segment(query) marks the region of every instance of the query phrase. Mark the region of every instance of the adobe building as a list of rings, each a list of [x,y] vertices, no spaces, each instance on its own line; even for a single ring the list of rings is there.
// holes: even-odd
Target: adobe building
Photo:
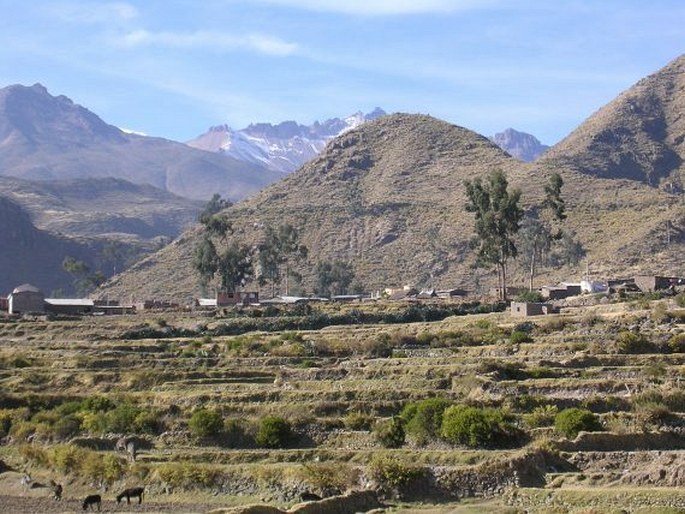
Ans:
[[[45,301],[44,294],[37,288],[29,284],[22,284],[14,289],[8,297],[8,314],[45,313]]]

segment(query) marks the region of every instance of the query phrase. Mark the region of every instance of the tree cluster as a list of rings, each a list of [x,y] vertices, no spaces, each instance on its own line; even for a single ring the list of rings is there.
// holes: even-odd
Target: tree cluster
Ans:
[[[577,263],[584,253],[581,245],[575,240],[572,232],[563,229],[563,223],[566,218],[565,202],[561,195],[564,179],[557,173],[552,173],[544,187],[545,200],[539,205],[534,205],[525,212],[520,205],[521,193],[519,189],[509,190],[506,175],[500,170],[494,170],[485,183],[479,178],[465,183],[467,197],[466,210],[475,214],[475,237],[473,244],[478,250],[476,265],[482,267],[494,265],[497,269],[499,298],[506,301],[508,261],[521,255],[526,264],[530,291],[539,266]]]

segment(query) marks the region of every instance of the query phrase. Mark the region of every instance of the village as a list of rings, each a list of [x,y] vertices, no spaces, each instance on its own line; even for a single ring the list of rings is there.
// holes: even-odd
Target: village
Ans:
[[[292,305],[325,302],[338,302],[343,303],[388,301],[403,302],[443,302],[465,300],[487,300],[488,298],[475,298],[473,294],[463,288],[420,290],[407,285],[401,288],[389,288],[369,294],[355,294],[333,295],[329,298],[318,296],[297,296],[283,295],[261,300],[258,291],[217,292],[214,298],[198,298],[186,303],[158,299],[132,300],[128,303],[123,303],[118,300],[85,298],[47,298],[41,290],[27,283],[18,286],[6,297],[0,296],[0,313],[11,316],[32,315],[76,316],[87,315],[120,315],[156,311],[210,311],[240,306]],[[675,294],[685,291],[685,278],[672,276],[637,275],[633,277],[598,281],[589,279],[578,282],[562,282],[555,285],[545,285],[534,291],[533,300],[528,289],[520,287],[507,287],[506,297],[515,299],[509,304],[512,316],[534,316],[560,312],[559,302],[574,297],[591,294],[599,295],[665,292]],[[494,287],[489,293],[489,299],[498,296],[499,291]]]

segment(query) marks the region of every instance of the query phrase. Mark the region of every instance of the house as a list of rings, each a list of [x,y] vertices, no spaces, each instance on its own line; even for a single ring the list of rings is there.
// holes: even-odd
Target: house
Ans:
[[[436,290],[436,294],[438,298],[448,299],[458,297],[463,297],[468,295],[468,291],[464,289],[460,288],[451,288],[453,289]]]
[[[147,300],[140,302],[134,304],[136,311],[143,311],[148,310],[157,311],[172,310],[176,310],[180,309],[180,305],[174,302],[163,300],[156,300]]]
[[[677,288],[685,287],[685,278],[677,277],[670,277],[650,275],[639,275],[634,278],[636,286],[643,292],[652,292],[660,290],[665,290],[671,288]]]
[[[221,307],[237,305],[247,305],[259,303],[259,293],[255,291],[237,291],[233,292],[217,292],[216,297],[216,306]]]
[[[525,317],[530,316],[550,314],[556,312],[556,308],[551,304],[547,303],[527,302],[511,302],[511,315]]]
[[[567,298],[571,296],[576,296],[581,294],[581,284],[562,283],[555,286],[543,286],[540,291],[544,299],[549,300],[555,300]]]
[[[37,288],[29,284],[22,284],[14,289],[8,297],[8,312],[11,314],[38,313],[45,313],[44,294]]]
[[[55,314],[70,315],[93,314],[95,305],[93,299],[74,299],[52,298],[45,298],[45,311]]]

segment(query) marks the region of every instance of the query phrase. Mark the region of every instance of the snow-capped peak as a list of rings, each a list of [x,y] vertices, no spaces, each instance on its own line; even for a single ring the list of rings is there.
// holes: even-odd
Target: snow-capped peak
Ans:
[[[321,152],[329,140],[366,122],[386,114],[381,108],[375,108],[371,113],[365,114],[360,111],[342,119],[334,118],[321,122],[316,122],[308,126],[299,124],[293,121],[285,121],[275,125],[268,123],[257,123],[240,130],[233,130],[227,125],[212,126],[208,132],[187,143],[191,146],[210,151],[222,152],[237,159],[261,165],[270,169],[286,173],[294,171]]]

